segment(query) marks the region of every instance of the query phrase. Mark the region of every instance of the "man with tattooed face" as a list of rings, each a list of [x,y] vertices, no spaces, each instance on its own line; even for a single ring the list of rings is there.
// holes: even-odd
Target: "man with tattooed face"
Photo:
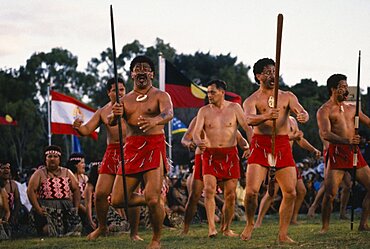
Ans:
[[[152,81],[154,77],[154,64],[147,56],[137,56],[130,64],[131,77],[134,82],[134,89],[122,98],[121,104],[116,103],[113,109],[110,122],[113,126],[118,117],[123,117],[127,127],[126,134],[126,142],[124,150],[124,161],[129,206],[147,205],[149,209],[151,223],[153,231],[153,236],[148,248],[160,248],[160,238],[161,228],[164,217],[164,205],[160,202],[160,198],[163,176],[167,166],[165,142],[164,129],[164,125],[170,121],[173,117],[173,106],[169,95],[153,86]],[[124,202],[123,197],[122,168],[120,167],[117,174],[113,188],[112,203],[116,206],[122,206]],[[144,198],[133,192],[143,180],[144,184]]]
[[[275,151],[276,167],[276,179],[281,189],[283,197],[279,211],[280,218],[279,223],[279,242],[288,243],[294,242],[288,235],[288,228],[293,214],[296,191],[297,176],[295,168],[295,165],[289,140],[290,126],[289,117],[291,113],[294,113],[298,122],[305,123],[309,120],[309,115],[292,92],[279,90],[277,108],[274,108],[274,85],[280,82],[274,82],[275,68],[275,62],[269,58],[262,58],[255,63],[253,69],[256,82],[260,85],[259,89],[246,99],[243,104],[244,111],[249,125],[253,126],[253,136],[251,142],[251,154],[248,160],[248,165],[246,174],[247,180],[245,201],[246,217],[247,223],[241,236],[241,239],[246,241],[251,239],[254,226],[254,217],[258,202],[258,194],[262,183],[268,173],[270,163],[268,159],[268,154],[272,155],[272,144],[273,120],[276,121]]]
[[[327,87],[330,97],[328,101],[321,106],[317,112],[317,119],[320,135],[323,139],[329,142],[328,157],[329,155],[328,166],[328,171],[325,180],[325,192],[322,207],[322,228],[321,233],[326,233],[329,229],[330,214],[331,214],[333,202],[341,182],[346,172],[353,168],[353,159],[354,149],[360,142],[360,136],[355,134],[355,116],[356,106],[345,102],[349,93],[346,76],[341,74],[334,74],[327,79]],[[367,193],[363,201],[363,210],[359,227],[359,230],[370,230],[367,221],[370,208],[370,169],[359,151],[358,156],[356,178],[367,189]],[[370,119],[360,109],[359,114],[359,120],[370,128]]]

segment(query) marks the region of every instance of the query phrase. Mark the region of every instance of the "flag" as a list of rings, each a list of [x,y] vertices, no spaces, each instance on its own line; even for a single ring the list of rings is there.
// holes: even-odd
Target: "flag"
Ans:
[[[166,60],[165,61],[165,90],[171,97],[174,108],[198,108],[204,106],[207,93],[207,88],[194,83],[178,70],[173,64]],[[225,99],[229,101],[235,102],[241,104],[241,97],[235,93],[229,92],[225,92]]]
[[[186,125],[179,119],[175,117],[172,120],[172,134],[176,134],[186,132],[187,130]]]
[[[74,135],[72,135],[72,153],[82,153],[81,145],[78,137]]]
[[[0,125],[10,125],[15,126],[17,125],[17,121],[14,121],[12,117],[8,114],[3,117],[0,117]]]
[[[51,103],[51,134],[63,134],[80,135],[72,127],[72,123],[77,117],[81,119],[85,122],[89,120],[93,115],[96,111],[94,109],[75,99],[69,96],[53,91],[51,91],[52,100]],[[97,131],[95,131],[90,135],[93,139],[97,140]]]

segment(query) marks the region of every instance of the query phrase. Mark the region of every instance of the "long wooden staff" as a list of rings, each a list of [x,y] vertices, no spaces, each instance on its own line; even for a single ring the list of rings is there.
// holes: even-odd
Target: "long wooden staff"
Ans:
[[[351,230],[353,230],[354,216],[354,195],[356,179],[356,171],[358,160],[358,148],[356,144],[354,147],[353,163],[352,176],[351,202]],[[359,52],[358,65],[357,86],[356,104],[355,121],[355,135],[358,135],[359,123],[359,112],[360,106],[359,108],[360,88],[360,76],[361,56],[361,49]]]
[[[124,193],[124,205],[125,213],[128,220],[128,197],[126,179],[124,163],[123,144],[122,128],[121,117],[118,117],[117,120],[119,133],[120,153],[120,158],[122,170],[123,185]],[[115,37],[114,29],[113,8],[111,4],[110,7],[111,28],[112,42],[112,56],[114,68],[115,87],[116,97],[116,103],[120,103],[118,88],[118,82],[117,69],[116,58]]]
[[[275,69],[274,86],[274,108],[277,108],[278,99],[279,81],[280,62],[281,48],[282,35],[283,21],[283,15],[279,13],[277,20],[277,28],[276,51]],[[276,168],[276,158],[275,151],[276,129],[276,120],[273,120],[272,139],[272,151],[271,155],[272,156],[268,155],[268,159],[270,166],[269,173],[270,179],[268,187],[268,194],[273,197],[274,191]]]

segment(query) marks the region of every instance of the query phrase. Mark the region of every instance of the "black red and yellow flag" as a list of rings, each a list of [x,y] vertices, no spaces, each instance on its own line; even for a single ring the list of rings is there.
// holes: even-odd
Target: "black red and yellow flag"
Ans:
[[[194,83],[178,70],[173,64],[166,60],[165,63],[165,90],[171,97],[174,108],[199,108],[204,106],[207,93],[207,88],[198,85]],[[225,92],[225,99],[229,101],[235,102],[241,104],[241,97],[235,93],[229,92]]]
[[[8,125],[15,126],[17,125],[17,121],[13,120],[13,118],[9,115],[8,114],[4,116],[5,117],[0,116],[0,125]]]

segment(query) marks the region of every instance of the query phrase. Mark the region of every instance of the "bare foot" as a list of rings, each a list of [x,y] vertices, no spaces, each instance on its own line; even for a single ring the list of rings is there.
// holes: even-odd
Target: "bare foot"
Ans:
[[[260,228],[262,224],[262,223],[257,221],[254,226],[254,228]]]
[[[104,229],[99,227],[96,229],[87,236],[87,239],[90,240],[94,240],[98,238],[100,236],[106,236],[107,234],[107,230],[108,232],[107,228]]]
[[[233,232],[233,231],[229,229],[230,230],[223,231],[223,235],[225,236],[232,237],[237,237],[240,235]]]
[[[328,232],[329,228],[325,228],[323,227],[320,231],[319,233],[322,234],[326,234]]]
[[[251,238],[252,232],[254,228],[253,225],[249,225],[251,226],[246,226],[243,231],[241,235],[240,236],[241,240],[246,241],[250,240]]]
[[[189,226],[186,227],[185,225],[184,227],[180,234],[178,235],[183,236],[184,236],[188,234],[189,228]]]
[[[137,235],[130,235],[131,240],[134,241],[143,241],[145,240],[140,237],[140,236],[136,234]]]
[[[298,225],[300,224],[296,221],[293,221],[293,220],[289,223],[292,225]]]
[[[367,224],[362,226],[361,225],[358,227],[358,231],[370,231],[370,229],[368,225]]]
[[[279,236],[279,243],[290,244],[291,244],[298,243],[292,239],[288,236]]]
[[[152,240],[151,242],[147,247],[147,249],[160,249],[161,247],[160,242],[158,241]]]
[[[213,231],[209,231],[208,236],[210,238],[215,238],[217,235],[217,231],[215,230]]]
[[[314,218],[315,216],[315,211],[316,207],[312,206],[311,206],[308,211],[307,216],[310,218]]]
[[[341,214],[339,218],[341,220],[349,220],[349,217],[345,214]]]

